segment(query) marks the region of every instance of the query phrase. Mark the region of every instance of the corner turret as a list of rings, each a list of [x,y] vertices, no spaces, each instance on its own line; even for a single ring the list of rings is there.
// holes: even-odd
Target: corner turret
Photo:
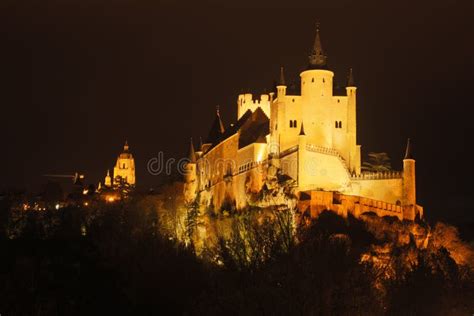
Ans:
[[[412,147],[410,139],[408,137],[407,145],[403,162],[403,199],[402,203],[403,211],[403,219],[414,220],[417,212],[416,199],[416,184],[415,163],[415,159],[413,158]]]
[[[190,146],[188,156],[189,162],[187,163],[196,163],[196,154],[194,148],[194,146],[192,138],[190,140]]]
[[[282,67],[280,67],[280,75],[279,80],[277,86],[277,96],[278,100],[283,101],[283,100],[286,95],[286,91],[287,87],[285,81],[284,72],[284,68]]]
[[[194,200],[196,196],[197,188],[197,171],[196,156],[193,141],[191,137],[190,141],[190,145],[188,155],[188,161],[184,165],[184,182],[185,180],[184,188],[184,192],[185,202],[188,203]]]
[[[349,169],[352,174],[360,175],[361,171],[360,152],[360,146],[357,145],[357,128],[356,105],[356,89],[352,68],[350,68],[348,73],[346,91],[348,100],[347,107],[347,130],[349,150]]]
[[[300,131],[298,137],[298,170],[298,185],[300,189],[306,188],[304,187],[308,185],[307,175],[308,173],[307,167],[308,167],[307,155],[306,151],[307,143],[307,137],[304,130],[304,124],[302,121],[301,124]]]

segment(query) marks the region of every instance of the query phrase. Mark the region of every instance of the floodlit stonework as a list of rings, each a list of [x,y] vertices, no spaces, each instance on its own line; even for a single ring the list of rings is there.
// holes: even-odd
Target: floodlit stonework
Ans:
[[[110,176],[109,170],[107,170],[107,174],[105,178],[104,183],[105,187],[111,187],[120,183],[118,182],[122,182],[129,185],[133,187],[136,183],[135,172],[135,164],[133,156],[130,152],[128,142],[125,142],[123,151],[117,158],[116,164],[113,170],[113,177]]]
[[[323,51],[318,30],[310,57],[308,68],[301,73],[299,92],[288,93],[283,68],[275,92],[261,95],[256,101],[250,93],[240,94],[237,100],[237,121],[225,128],[218,109],[213,125],[205,142],[201,141],[196,152],[191,140],[189,159],[186,169],[185,182],[185,199],[190,202],[199,196],[200,203],[216,210],[232,207],[240,210],[249,204],[249,195],[260,192],[264,184],[269,166],[274,166],[294,180],[300,198],[298,210],[317,216],[322,210],[329,209],[344,215],[350,213],[356,216],[371,211],[381,216],[389,215],[403,219],[414,220],[416,216],[423,217],[423,209],[416,204],[415,163],[408,142],[402,171],[369,173],[361,171],[361,147],[357,142],[356,96],[357,92],[351,69],[344,95],[335,95],[333,89],[333,73],[327,66],[327,58]]]

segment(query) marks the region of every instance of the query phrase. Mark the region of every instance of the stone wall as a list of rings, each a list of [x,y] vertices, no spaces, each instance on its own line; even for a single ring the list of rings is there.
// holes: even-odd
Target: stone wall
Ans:
[[[394,216],[402,220],[403,218],[403,214],[402,207],[399,205],[388,203],[358,196],[347,195],[335,192],[319,191],[304,192],[309,195],[311,199],[300,201],[298,207],[301,213],[305,213],[312,218],[316,218],[323,211],[330,210],[341,216],[346,217],[350,214],[357,217],[366,212],[373,212],[380,216]]]

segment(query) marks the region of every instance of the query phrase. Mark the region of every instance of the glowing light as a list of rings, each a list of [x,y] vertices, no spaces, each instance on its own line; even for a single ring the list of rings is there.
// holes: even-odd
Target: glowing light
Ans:
[[[58,204],[57,205],[56,203],[55,208],[57,211],[60,207],[60,205]]]
[[[111,196],[110,195],[107,199],[108,202],[114,202],[115,201],[115,197]]]
[[[90,204],[88,202],[84,202],[84,206],[88,206]]]
[[[81,234],[82,236],[86,236],[87,234],[87,229],[85,225],[81,225]]]

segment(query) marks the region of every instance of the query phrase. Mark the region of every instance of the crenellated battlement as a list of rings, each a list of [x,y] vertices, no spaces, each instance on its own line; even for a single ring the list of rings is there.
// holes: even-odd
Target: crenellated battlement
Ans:
[[[261,94],[259,99],[254,99],[252,93],[246,93],[244,94],[239,94],[237,102],[237,116],[238,114],[237,120],[241,118],[245,113],[246,111],[251,110],[253,113],[259,106],[263,110],[267,117],[270,117],[270,102],[271,102],[269,94]]]
[[[356,217],[358,217],[365,213],[373,212],[379,216],[394,216],[402,220],[403,218],[403,206],[369,198],[344,194],[337,192],[314,190],[312,191],[307,191],[306,194],[309,195],[310,199],[302,200],[299,201],[299,209],[302,213],[309,212],[308,215],[314,218],[318,217],[320,213],[326,210],[331,210],[344,217],[347,217],[349,213]]]
[[[353,180],[368,180],[389,179],[401,179],[403,175],[402,172],[398,171],[387,171],[385,172],[366,172],[362,173],[359,175],[352,175],[351,178]]]

